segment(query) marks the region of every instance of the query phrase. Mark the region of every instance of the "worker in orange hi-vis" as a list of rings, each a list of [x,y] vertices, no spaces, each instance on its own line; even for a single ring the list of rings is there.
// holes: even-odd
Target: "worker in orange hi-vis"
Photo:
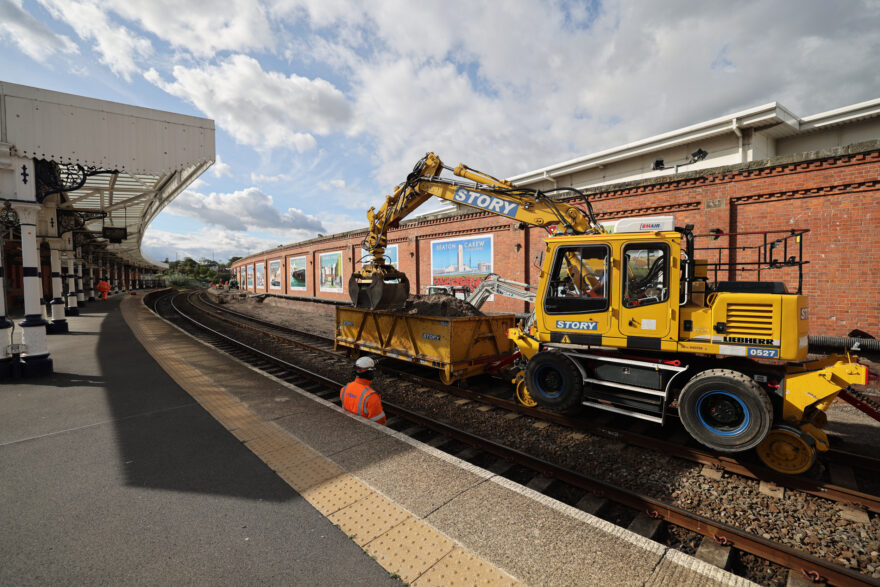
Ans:
[[[355,380],[347,384],[341,389],[340,396],[343,408],[348,411],[383,425],[387,421],[378,393],[370,386],[375,373],[376,362],[370,357],[362,357],[355,362]]]
[[[96,285],[96,289],[101,293],[101,300],[107,300],[107,295],[111,288],[108,282],[102,280]]]

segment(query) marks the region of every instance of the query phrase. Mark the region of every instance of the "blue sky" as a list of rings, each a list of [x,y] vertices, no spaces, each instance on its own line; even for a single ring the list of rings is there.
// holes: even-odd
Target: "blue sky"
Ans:
[[[389,0],[356,3],[333,0],[181,0],[0,0],[0,80],[215,119],[218,162],[155,220],[144,237],[144,252],[154,258],[213,257],[221,260],[304,239],[364,227],[366,207],[378,205],[426,151],[436,151],[449,165],[462,162],[497,176],[509,176],[776,100],[803,117],[880,96],[880,4],[877,0],[776,2],[665,1],[637,0],[618,2],[449,0],[438,4]]]

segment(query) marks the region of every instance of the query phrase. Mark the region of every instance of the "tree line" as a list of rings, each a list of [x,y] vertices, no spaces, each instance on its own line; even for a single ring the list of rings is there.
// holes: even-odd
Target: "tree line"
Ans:
[[[174,277],[179,276],[205,284],[223,283],[231,279],[230,265],[242,257],[232,257],[225,263],[219,263],[206,258],[197,260],[187,257],[179,261],[170,261],[166,258],[165,262],[169,268],[162,272],[165,277],[170,279]]]

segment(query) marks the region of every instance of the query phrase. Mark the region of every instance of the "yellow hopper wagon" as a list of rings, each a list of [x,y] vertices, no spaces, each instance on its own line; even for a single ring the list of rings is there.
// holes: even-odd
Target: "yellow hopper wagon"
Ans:
[[[516,347],[507,335],[508,330],[515,326],[516,316],[511,314],[457,317],[424,316],[338,306],[336,315],[335,348],[347,348],[356,353],[371,353],[437,369],[443,382],[449,384],[461,379],[484,373],[513,354]]]

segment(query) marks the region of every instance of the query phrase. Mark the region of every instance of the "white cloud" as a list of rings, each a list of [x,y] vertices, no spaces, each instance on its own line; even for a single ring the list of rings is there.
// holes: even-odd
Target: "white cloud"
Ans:
[[[830,2],[802,2],[794,12],[787,3],[747,3],[732,11],[724,4],[672,0],[661,9],[648,0],[582,5],[575,3],[508,3],[501,12],[493,2],[472,0],[434,4],[389,0],[360,9],[322,0],[280,0],[272,6],[275,14],[305,16],[315,36],[298,44],[349,78],[356,112],[348,134],[369,139],[380,183],[398,182],[422,153],[432,149],[453,164],[460,160],[499,175],[510,175],[578,155],[614,146],[774,100],[806,115],[876,97],[880,92],[880,77],[865,71],[880,49],[880,3],[873,0],[853,3],[845,11]],[[772,22],[772,34],[756,34],[767,29]]]
[[[230,165],[222,161],[220,155],[218,154],[215,162],[211,169],[212,172],[215,177],[220,178],[226,176],[231,177],[233,176],[232,171]]]
[[[271,175],[262,174],[255,172],[251,172],[250,178],[253,183],[275,183],[283,181],[287,182],[293,180],[292,176],[287,174]]]
[[[309,238],[320,232],[327,232],[320,220],[295,208],[282,212],[274,206],[274,198],[253,187],[229,193],[212,193],[207,195],[189,190],[182,193],[165,208],[168,213],[198,220],[206,224],[223,228],[232,231],[255,230],[265,232],[274,232],[292,237],[294,234],[302,238]]]
[[[204,228],[195,233],[183,234],[160,230],[150,227],[147,231],[142,242],[142,250],[152,258],[160,261],[167,258],[172,261],[190,257],[194,259],[211,258],[224,261],[233,256],[243,256],[285,244],[278,240],[260,238],[241,233],[236,233],[217,228]]]
[[[20,51],[35,60],[44,63],[48,61],[57,53],[68,54],[74,54],[78,52],[78,46],[66,36],[53,33],[45,24],[38,21],[22,7],[22,0],[1,0],[0,5],[0,39],[6,38],[16,45]]]
[[[100,55],[99,60],[117,75],[121,76],[128,81],[132,75],[141,71],[136,61],[150,56],[153,51],[151,43],[145,38],[138,36],[128,28],[112,21],[104,6],[93,0],[39,0],[54,18],[65,22],[70,25],[81,39],[93,41],[96,52]]]
[[[208,1],[151,0],[147,2],[132,2],[128,0],[111,0],[105,5],[124,18],[137,22],[147,31],[166,41],[173,47],[183,49],[198,57],[210,57],[221,51],[241,51],[249,49],[270,49],[273,44],[273,36],[262,5],[250,0],[226,0],[221,5]]]
[[[232,55],[220,64],[189,68],[176,65],[173,70],[174,82],[165,82],[155,70],[150,70],[145,76],[148,80],[169,93],[192,103],[241,143],[260,149],[287,147],[303,152],[315,147],[316,141],[313,134],[324,135],[343,128],[350,120],[351,108],[344,95],[330,83],[320,78],[310,79],[293,74],[287,76],[281,73],[264,71],[257,59],[244,55]]]
[[[334,179],[324,182],[319,182],[318,187],[322,190],[327,191],[342,190],[346,190],[346,181],[343,179]]]

